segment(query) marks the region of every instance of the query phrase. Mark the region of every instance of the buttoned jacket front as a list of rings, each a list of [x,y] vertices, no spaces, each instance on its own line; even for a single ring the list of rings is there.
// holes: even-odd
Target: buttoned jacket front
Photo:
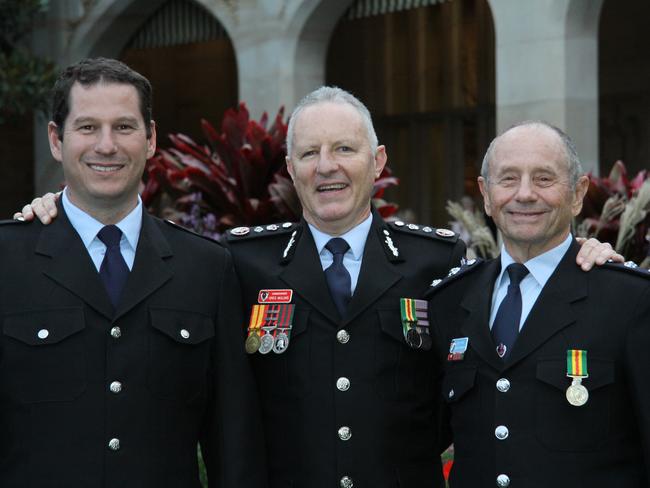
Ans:
[[[251,355],[260,392],[272,487],[321,488],[359,486],[416,488],[442,486],[437,429],[439,399],[436,394],[439,369],[431,351],[411,349],[405,342],[400,315],[400,298],[420,298],[433,277],[442,276],[464,256],[464,245],[454,237],[437,235],[434,229],[385,222],[375,213],[365,247],[358,283],[346,313],[342,318],[333,303],[311,233],[306,223],[253,228],[229,233],[227,239],[242,286],[246,314],[257,303],[260,290],[283,289],[292,291],[295,311],[289,346],[283,354]]]
[[[265,475],[255,390],[248,362],[241,350],[241,321],[238,288],[228,253],[217,244],[144,214],[134,265],[118,308],[114,311],[87,251],[60,206],[59,217],[49,227],[36,223],[6,223],[0,226],[0,311],[2,323],[0,346],[0,483],[3,488],[116,488],[198,487],[197,443],[200,439],[210,473],[212,487],[265,487]],[[259,460],[256,471],[250,469],[245,457],[254,456]]]
[[[609,488],[613,486],[640,488],[649,486],[650,448],[650,353],[650,272],[625,269],[622,265],[606,265],[585,273],[575,263],[579,246],[574,242],[546,284],[526,320],[508,359],[504,363],[498,356],[488,326],[493,286],[500,267],[500,259],[464,266],[456,275],[431,288],[429,311],[433,328],[437,331],[438,352],[445,363],[445,375],[441,392],[449,410],[456,457],[449,482],[451,488],[472,488],[497,486],[517,488],[569,487]],[[589,400],[582,406],[571,406],[566,397],[566,391],[573,381],[567,375],[567,350],[587,350],[589,376],[582,381],[589,393]],[[462,357],[449,355],[452,340],[467,338],[468,346]]]

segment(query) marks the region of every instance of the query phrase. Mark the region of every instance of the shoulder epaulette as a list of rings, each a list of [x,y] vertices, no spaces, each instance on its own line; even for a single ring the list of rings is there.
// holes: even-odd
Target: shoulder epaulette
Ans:
[[[602,267],[607,269],[611,269],[628,272],[635,275],[647,278],[650,278],[650,270],[639,266],[633,261],[627,261],[623,263],[608,261]]]
[[[274,224],[262,225],[250,227],[243,226],[230,229],[225,233],[227,242],[234,242],[251,239],[252,238],[274,236],[285,234],[294,230],[300,224],[289,222],[288,222]]]
[[[171,220],[167,219],[160,219],[166,224],[177,230],[179,230],[200,238],[204,239],[216,244],[221,245],[221,243],[216,239],[207,235],[202,234],[198,233],[179,224]]]
[[[460,264],[460,266],[451,268],[447,276],[441,279],[435,279],[431,282],[430,286],[425,295],[429,296],[453,282],[467,275],[481,266],[485,261],[480,258],[474,258],[467,260],[463,258]]]
[[[0,225],[20,224],[28,224],[29,222],[24,220],[12,219],[7,219],[3,220],[0,220]]]
[[[457,242],[458,236],[454,231],[443,228],[437,228],[410,223],[406,223],[400,220],[389,222],[387,223],[391,229],[401,233],[436,239],[444,242],[453,243]]]

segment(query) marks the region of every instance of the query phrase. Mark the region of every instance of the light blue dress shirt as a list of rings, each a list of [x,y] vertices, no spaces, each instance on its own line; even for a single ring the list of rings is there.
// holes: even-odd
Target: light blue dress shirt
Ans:
[[[106,251],[106,246],[96,235],[105,226],[103,224],[73,204],[68,197],[66,188],[62,195],[62,205],[70,222],[79,235],[91,258],[98,272]],[[138,203],[134,209],[116,225],[123,233],[120,243],[121,253],[129,269],[133,268],[134,261],[142,223],[142,202],[138,195]]]
[[[351,280],[351,293],[354,294],[359,276],[365,245],[372,221],[372,213],[365,220],[344,234],[337,236],[332,236],[322,232],[309,223],[309,227],[312,233],[320,259],[323,270],[327,269],[333,262],[333,254],[324,247],[330,240],[335,237],[341,237],[347,242],[350,248],[344,255],[343,263],[345,267],[350,274]]]
[[[520,283],[522,299],[522,312],[519,326],[520,330],[546,283],[569,248],[574,237],[570,233],[565,240],[558,246],[538,256],[523,263],[530,272]],[[499,307],[506,295],[510,279],[506,271],[507,266],[515,262],[503,246],[501,252],[501,270],[495,282],[489,326],[492,328]]]

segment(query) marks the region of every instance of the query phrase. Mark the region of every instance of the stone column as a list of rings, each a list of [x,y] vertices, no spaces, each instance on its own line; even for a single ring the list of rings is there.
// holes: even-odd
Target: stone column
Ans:
[[[575,142],[585,170],[598,174],[598,80],[597,51],[598,43],[597,26],[602,0],[488,0],[492,9],[496,35],[497,132],[503,131],[514,123],[529,119],[541,119],[551,123],[566,131]]]

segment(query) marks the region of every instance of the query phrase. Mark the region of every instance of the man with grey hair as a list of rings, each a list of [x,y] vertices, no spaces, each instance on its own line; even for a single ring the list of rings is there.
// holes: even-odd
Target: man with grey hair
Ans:
[[[575,265],[578,246],[570,232],[572,218],[579,213],[590,181],[582,173],[575,149],[565,133],[543,122],[527,122],[511,128],[492,142],[485,158],[479,184],[487,214],[493,218],[503,237],[502,256],[486,262],[467,263],[451,276],[430,287],[429,317],[445,372],[442,391],[446,402],[455,449],[455,460],[450,479],[450,488],[501,487],[546,488],[550,486],[604,488],[615,486],[638,488],[650,486],[650,383],[647,376],[650,366],[650,273],[631,264],[607,264],[584,274]]]
[[[322,87],[306,96],[294,110],[289,122],[287,166],[303,207],[303,218],[298,224],[286,223],[231,229],[224,240],[231,252],[249,319],[245,345],[252,361],[260,393],[272,487],[321,488],[363,486],[377,488],[435,488],[444,486],[440,466],[439,407],[440,366],[432,349],[431,332],[426,317],[426,303],[419,300],[432,279],[447,275],[448,270],[459,266],[465,247],[452,231],[396,221],[388,224],[371,206],[373,183],[387,162],[386,148],[378,144],[369,112],[360,101],[340,88]],[[609,247],[594,246],[595,241],[585,246],[585,267],[610,255]],[[46,214],[38,201],[39,218]]]
[[[303,208],[303,220],[298,224],[232,229],[225,240],[231,252],[249,312],[268,302],[288,297],[294,312],[288,347],[282,354],[266,353],[265,345],[271,332],[250,330],[247,343],[260,389],[271,474],[271,486],[319,488],[365,486],[377,487],[442,487],[438,425],[438,367],[433,354],[423,301],[418,300],[431,280],[458,266],[466,248],[452,231],[401,222],[386,223],[371,205],[374,180],[381,174],[387,159],[385,147],[378,144],[368,109],[352,95],[336,87],[322,87],[306,96],[291,114],[287,139],[287,165]]]

